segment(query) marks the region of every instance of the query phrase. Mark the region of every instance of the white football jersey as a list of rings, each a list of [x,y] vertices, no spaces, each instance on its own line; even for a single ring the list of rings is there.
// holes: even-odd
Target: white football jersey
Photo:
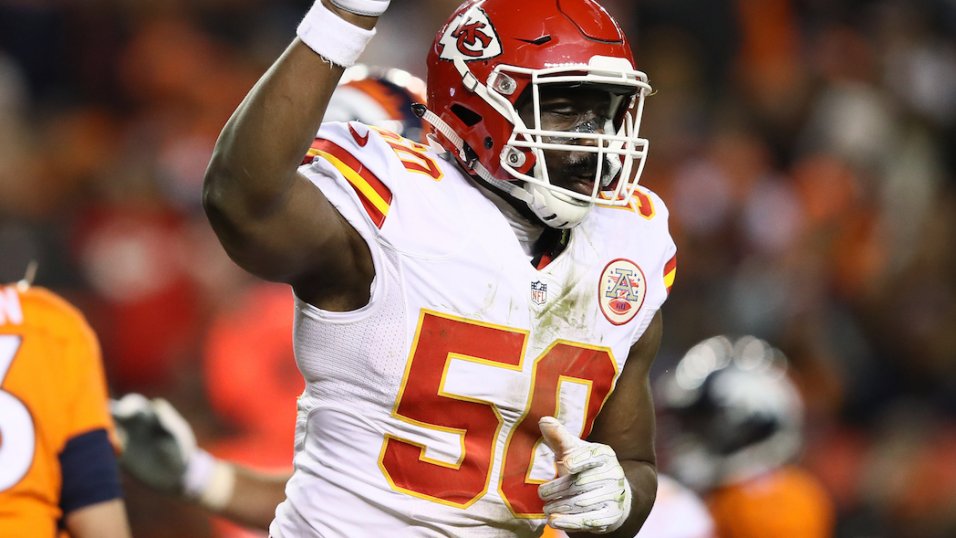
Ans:
[[[538,536],[544,523],[538,485],[555,477],[554,456],[541,440],[538,418],[552,414],[585,438],[612,389],[630,350],[666,298],[674,273],[676,249],[667,230],[667,210],[657,196],[642,188],[627,209],[595,207],[583,223],[571,231],[566,249],[541,269],[533,267],[502,212],[457,166],[419,144],[359,123],[335,123],[324,126],[310,152],[314,160],[300,169],[367,241],[376,270],[368,305],[348,313],[327,312],[296,299],[294,343],[297,363],[308,385],[298,404],[294,473],[270,530],[274,538],[309,536]]]

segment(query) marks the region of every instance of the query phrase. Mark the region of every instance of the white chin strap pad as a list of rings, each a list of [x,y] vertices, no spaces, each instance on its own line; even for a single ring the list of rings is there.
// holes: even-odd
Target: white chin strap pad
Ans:
[[[583,221],[592,207],[591,203],[577,200],[563,195],[547,187],[531,183],[525,183],[503,180],[494,178],[481,163],[476,162],[474,172],[478,178],[486,182],[489,186],[504,192],[525,203],[538,218],[549,227],[559,229],[567,229],[575,227]]]
[[[566,229],[572,228],[581,223],[590,211],[592,204],[566,197],[548,188],[534,184],[528,184],[524,187],[530,195],[530,200],[525,200],[532,212],[551,228]]]

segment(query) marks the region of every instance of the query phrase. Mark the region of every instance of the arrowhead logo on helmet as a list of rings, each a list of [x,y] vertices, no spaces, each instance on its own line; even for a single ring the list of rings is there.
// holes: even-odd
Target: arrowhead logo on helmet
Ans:
[[[498,35],[485,12],[480,9],[475,8],[460,15],[448,26],[444,35],[442,35],[439,42],[442,46],[440,58],[452,61],[460,57],[466,61],[479,60],[484,60],[496,57],[502,53],[502,46]]]

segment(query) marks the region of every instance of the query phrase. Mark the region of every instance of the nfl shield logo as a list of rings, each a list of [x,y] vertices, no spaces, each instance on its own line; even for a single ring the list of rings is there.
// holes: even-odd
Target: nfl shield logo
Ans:
[[[546,302],[547,298],[547,284],[543,283],[540,281],[535,281],[531,283],[531,298],[532,302],[538,305],[542,305]]]

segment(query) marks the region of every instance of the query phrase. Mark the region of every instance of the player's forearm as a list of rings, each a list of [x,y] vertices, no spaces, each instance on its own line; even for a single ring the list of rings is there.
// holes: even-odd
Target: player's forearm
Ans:
[[[656,498],[657,486],[657,475],[656,466],[648,462],[628,460],[620,461],[632,490],[632,499],[630,512],[624,524],[613,532],[601,535],[610,538],[634,538],[649,514]],[[583,538],[596,536],[589,533],[568,533],[570,538]]]
[[[227,504],[215,513],[234,522],[258,529],[267,530],[275,516],[275,509],[285,498],[285,485],[291,475],[291,471],[272,473],[259,472],[254,470],[234,465],[235,471],[235,488]]]
[[[293,184],[295,173],[324,116],[329,99],[345,69],[323,57],[297,38],[261,78],[239,106],[225,126],[217,143],[205,177],[204,198],[207,205],[218,216],[231,220],[252,218],[275,207]],[[363,30],[371,29],[377,19],[352,14],[327,5],[328,9],[341,19]],[[346,39],[352,36],[339,36],[330,28],[327,39],[331,42],[339,38]]]
[[[624,461],[622,465],[632,489],[632,502],[630,514],[625,524],[615,533],[611,535],[633,538],[643,524],[650,512],[655,501],[657,490],[657,466],[649,462],[633,461]]]

